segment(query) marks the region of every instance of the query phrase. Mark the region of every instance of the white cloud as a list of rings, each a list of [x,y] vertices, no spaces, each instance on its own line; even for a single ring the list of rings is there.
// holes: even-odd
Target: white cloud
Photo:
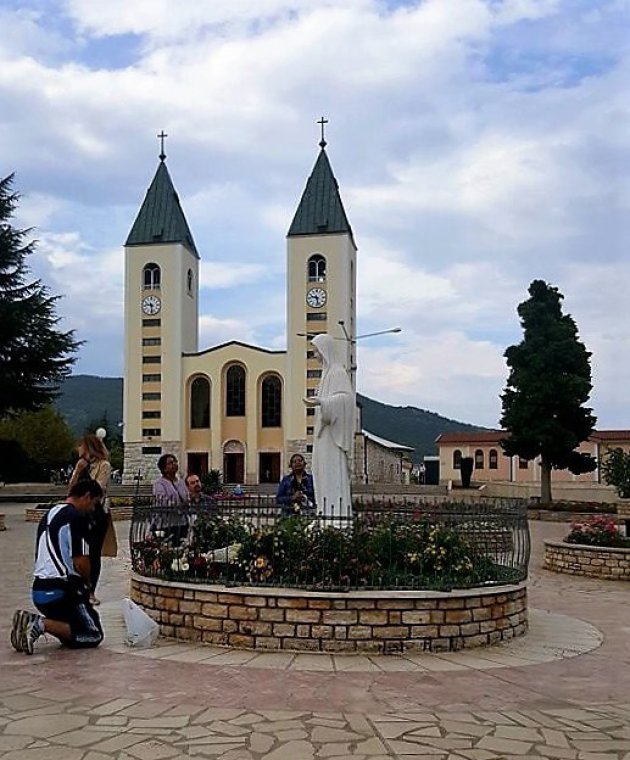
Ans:
[[[61,201],[53,196],[40,193],[31,193],[21,197],[18,208],[16,212],[16,221],[22,228],[29,228],[45,226],[49,221],[52,215],[59,211],[62,205]]]
[[[236,319],[222,319],[210,314],[201,314],[199,322],[199,342],[201,351],[205,348],[235,340],[251,344],[255,344],[255,334],[251,325],[244,321]]]
[[[188,35],[194,36],[207,27],[230,24],[244,24],[248,26],[263,23],[299,10],[307,10],[314,7],[330,7],[336,4],[331,0],[198,0],[193,3],[180,4],[174,14],[172,2],[168,0],[136,0],[132,3],[122,0],[112,0],[106,4],[93,3],[89,0],[66,0],[66,9],[82,31],[98,36],[129,34],[147,34],[161,38],[177,38]],[[367,3],[354,1],[352,5],[364,5]]]
[[[257,265],[250,265],[240,264],[236,262],[232,263],[222,263],[209,261],[200,263],[200,287],[208,289],[219,289],[241,287],[246,284],[259,280],[261,275],[264,271],[264,267]]]
[[[111,375],[121,372],[122,244],[155,166],[158,145],[154,135],[166,128],[169,166],[201,255],[201,347],[233,339],[283,348],[285,235],[317,150],[315,118],[328,114],[329,153],[359,247],[359,328],[362,333],[398,325],[404,329],[396,344],[365,341],[360,350],[360,389],[387,402],[416,404],[481,424],[495,424],[505,372],[501,358],[505,346],[521,338],[515,309],[536,276],[559,286],[593,355],[595,409],[608,426],[630,426],[627,407],[619,390],[630,381],[627,245],[630,234],[630,181],[627,80],[630,69],[628,4],[604,0],[596,6],[564,0],[434,0],[396,5],[376,0],[203,0],[175,5],[164,0],[65,1],[63,15],[26,0],[18,11],[0,10],[4,33],[0,42],[0,164],[17,170],[21,224],[40,226],[36,272],[67,297],[59,304],[66,321],[83,335],[99,336],[100,355],[85,348],[82,360]]]
[[[0,7],[0,28],[3,32],[0,36],[0,58],[22,55],[40,55],[47,56],[57,54],[69,48],[68,44],[61,35],[47,28],[45,14],[38,10],[26,8],[18,8],[11,10]]]
[[[387,399],[389,404],[412,405],[438,412],[457,419],[485,426],[496,426],[499,414],[498,396],[505,381],[506,371],[500,348],[484,340],[472,340],[462,333],[443,332],[429,335],[405,334],[404,339],[391,338],[392,347],[359,351],[359,379],[361,391],[373,398]]]
[[[123,265],[120,249],[94,250],[76,232],[56,233],[42,231],[38,236],[36,252],[29,263],[36,275],[41,277],[53,293],[64,296],[59,305],[59,311],[66,319],[67,323],[77,330],[81,339],[89,339],[94,334],[112,332],[112,321],[118,322],[122,319],[123,309],[122,287]]]
[[[553,14],[560,10],[561,4],[560,0],[503,0],[498,5],[496,12],[496,17],[499,22],[503,24],[512,24],[518,21],[525,20],[537,20]]]

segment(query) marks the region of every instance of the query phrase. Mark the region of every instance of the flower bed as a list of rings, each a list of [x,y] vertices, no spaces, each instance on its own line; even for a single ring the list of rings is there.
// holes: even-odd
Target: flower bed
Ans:
[[[525,633],[527,626],[527,598],[524,583],[529,555],[529,538],[525,505],[495,505],[486,508],[459,504],[441,505],[431,510],[396,508],[358,510],[352,519],[316,515],[283,517],[261,502],[255,510],[241,502],[203,510],[136,505],[131,529],[132,595],[160,624],[164,634],[178,638],[246,648],[343,652],[444,651],[491,644]]]
[[[604,547],[630,548],[630,539],[624,537],[619,530],[616,520],[610,517],[600,516],[582,521],[573,523],[570,531],[565,539],[565,543]]]
[[[600,516],[572,524],[569,534],[563,542],[545,541],[545,552],[544,567],[550,570],[567,574],[619,580],[630,580],[630,539],[624,537],[619,530],[616,521],[612,518]]]
[[[198,514],[168,512],[162,515],[151,510],[143,520],[136,520],[132,531],[131,554],[134,570],[141,575],[172,580],[258,585],[277,585],[310,589],[382,588],[445,589],[514,583],[524,579],[523,557],[515,554],[512,531],[487,519],[474,522],[469,514],[457,524],[418,514],[363,513],[348,521],[328,521],[320,517],[257,518],[254,522],[238,513],[209,512]]]

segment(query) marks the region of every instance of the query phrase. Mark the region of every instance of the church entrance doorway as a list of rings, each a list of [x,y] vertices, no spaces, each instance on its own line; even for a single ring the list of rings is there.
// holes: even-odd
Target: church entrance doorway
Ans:
[[[244,481],[244,454],[238,453],[224,454],[224,466],[223,479],[226,484],[242,484]]]
[[[202,478],[208,471],[208,453],[188,453],[187,458],[187,467],[186,474],[195,474]]]
[[[259,483],[273,483],[277,484],[281,478],[281,472],[280,463],[281,457],[280,453],[273,453],[265,452],[259,454]]]
[[[227,484],[242,484],[245,480],[245,457],[243,444],[239,441],[231,440],[224,445],[223,466],[223,482]]]

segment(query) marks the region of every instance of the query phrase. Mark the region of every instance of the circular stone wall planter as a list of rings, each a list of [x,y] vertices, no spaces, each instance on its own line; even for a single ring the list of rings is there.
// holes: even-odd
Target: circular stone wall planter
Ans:
[[[625,580],[630,581],[630,548],[602,547],[545,540],[545,552],[544,567],[549,570],[566,574],[616,580]]]
[[[229,587],[160,580],[132,574],[131,595],[160,625],[163,634],[173,638],[248,649],[341,652],[450,651],[493,644],[524,634],[527,629],[527,592],[525,583],[497,588],[478,588],[448,592],[418,591],[386,591],[312,592],[286,588]]]

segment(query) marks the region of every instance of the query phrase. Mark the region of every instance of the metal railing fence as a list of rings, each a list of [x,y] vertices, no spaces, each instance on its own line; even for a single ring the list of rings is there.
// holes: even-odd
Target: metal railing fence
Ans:
[[[152,499],[135,498],[129,538],[133,570],[143,576],[230,585],[277,586],[315,590],[386,589],[429,589],[440,590],[512,584],[527,578],[530,546],[526,504],[520,501],[497,501],[489,504],[447,503],[423,506],[388,503],[355,504],[351,517],[315,513],[285,514],[272,497],[259,496],[242,499],[208,500],[199,505],[158,505]]]

